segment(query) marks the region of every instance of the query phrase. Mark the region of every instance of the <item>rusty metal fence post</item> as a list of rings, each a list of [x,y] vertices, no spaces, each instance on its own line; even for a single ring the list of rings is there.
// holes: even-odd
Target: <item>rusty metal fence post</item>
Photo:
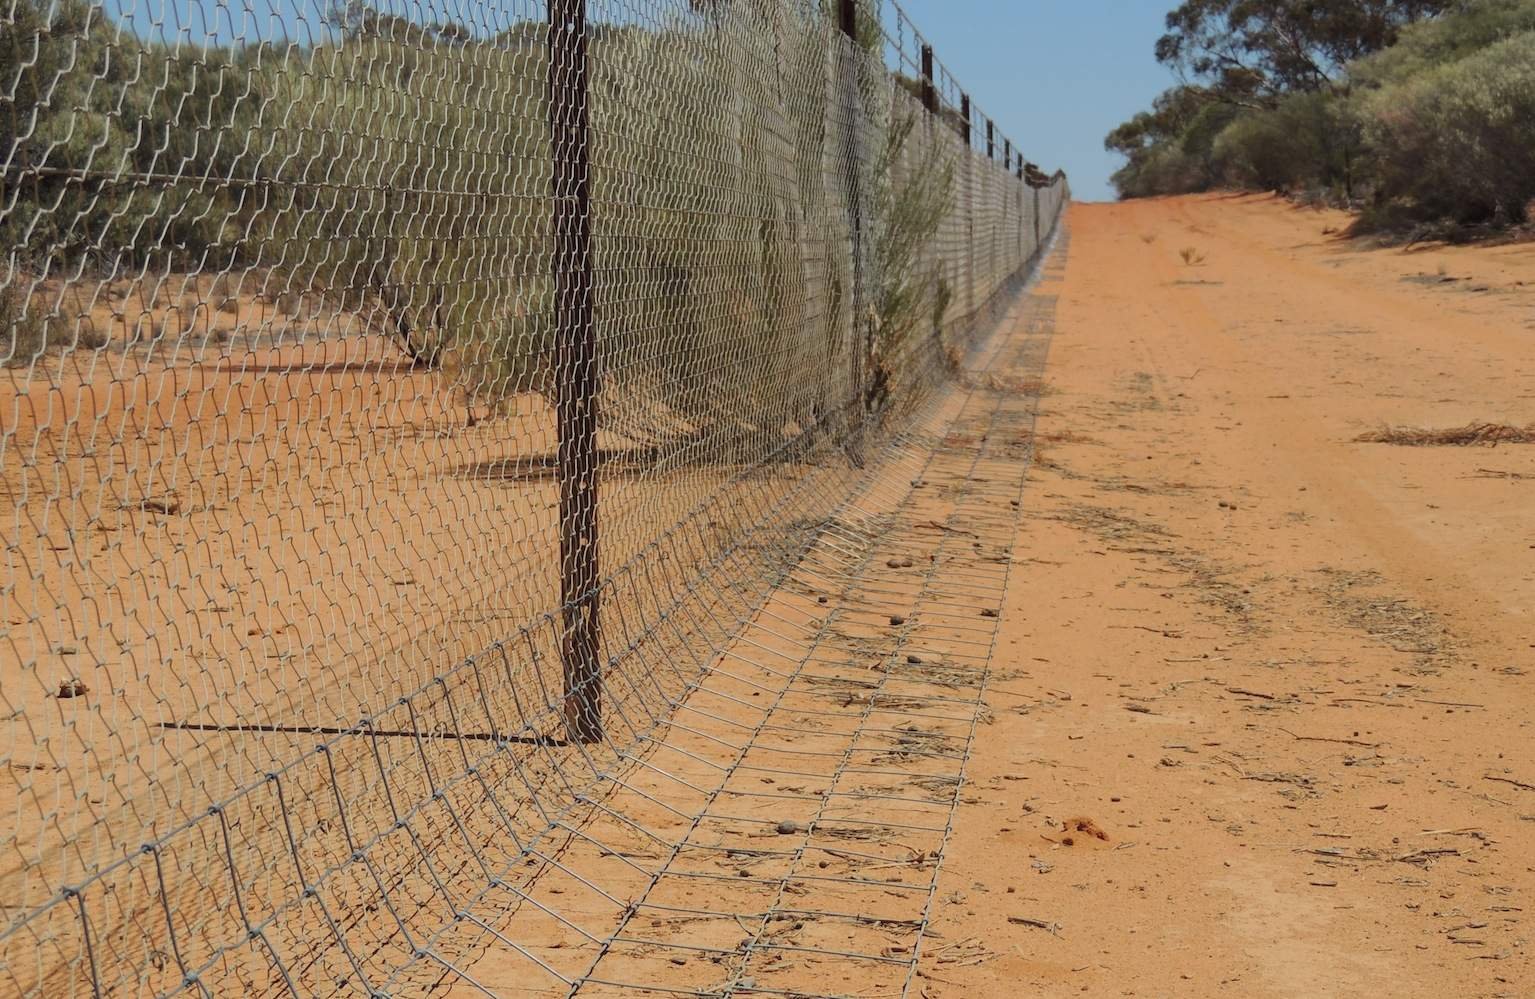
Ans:
[[[1013,153],[1010,139],[1004,138],[1003,176],[1006,180],[1011,197],[1016,231],[1016,259],[1020,270],[1026,263],[1022,251],[1022,197],[1019,188],[1013,181]]]
[[[929,113],[937,113],[937,94],[934,82],[934,54],[931,45],[924,44],[921,48],[921,68],[923,80],[923,103]]]
[[[862,109],[858,76],[858,49],[857,0],[839,0],[839,27],[843,37],[844,55],[841,61],[841,79],[844,107],[847,117],[843,139],[852,258],[851,273],[850,371],[852,402],[849,419],[852,425],[848,453],[853,465],[862,466],[862,436],[869,399],[866,381],[866,367],[872,355],[872,326],[865,317],[862,185],[860,175],[862,156],[858,127]]]
[[[1018,186],[1019,208],[1019,241],[1021,250],[1027,237],[1024,218],[1026,200],[1026,196],[1029,190],[1028,186],[1025,182],[1025,174],[1026,161],[1020,151],[1016,168],[1016,175],[1019,182]],[[1026,264],[1032,261],[1034,250],[1024,255]]]
[[[962,209],[965,223],[964,292],[964,311],[967,322],[972,322],[977,309],[975,289],[975,218],[974,191],[976,179],[973,157],[974,135],[971,100],[968,94],[961,93],[962,135],[966,153],[961,159],[963,178]]]
[[[562,619],[563,715],[569,740],[589,744],[602,738],[599,610],[598,477],[596,430],[599,377],[593,295],[593,265],[591,249],[588,77],[586,0],[549,0],[548,49],[549,113],[552,167],[552,276],[554,285],[556,413],[557,417]]]
[[[1033,222],[1035,242],[1034,247],[1034,255],[1038,256],[1042,249],[1043,232],[1041,228],[1040,207],[1040,189],[1032,186],[1033,196]]]

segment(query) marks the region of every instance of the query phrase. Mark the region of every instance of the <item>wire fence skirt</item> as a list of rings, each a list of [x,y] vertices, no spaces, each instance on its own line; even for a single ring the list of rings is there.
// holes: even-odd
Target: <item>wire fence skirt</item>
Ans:
[[[823,552],[875,543],[867,508],[900,509],[916,441],[1054,230],[1068,186],[1025,161],[889,0],[498,0],[455,3],[13,0],[0,17],[0,770],[0,995],[413,995],[475,983],[471,957],[492,946],[523,961],[518,988],[540,995],[603,989],[608,958],[634,943],[635,898],[652,898],[769,722],[708,701],[706,677],[735,676],[742,705],[794,671],[731,674],[729,650]],[[747,954],[771,937],[767,921],[750,948],[700,932],[698,951]],[[611,796],[646,799],[655,821],[636,824]],[[591,952],[563,964],[551,926]],[[724,991],[755,988],[743,960]],[[682,756],[664,766],[651,754],[662,741]]]

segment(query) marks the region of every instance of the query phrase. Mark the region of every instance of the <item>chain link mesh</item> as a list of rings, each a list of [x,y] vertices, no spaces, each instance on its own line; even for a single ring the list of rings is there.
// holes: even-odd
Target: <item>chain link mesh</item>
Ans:
[[[22,995],[402,995],[431,988],[422,957],[452,963],[444,932],[471,922],[522,954],[550,914],[527,886],[561,867],[558,857],[737,636],[959,370],[983,322],[1006,300],[1056,224],[1067,185],[1027,165],[939,65],[924,79],[923,41],[897,6],[858,0],[850,38],[837,0],[587,0],[237,5],[218,0],[12,0],[0,14],[0,545],[0,807],[0,992]],[[525,988],[576,992],[587,979],[537,958],[548,979]],[[516,902],[494,924],[470,902],[491,891]],[[584,876],[605,897],[600,864]]]

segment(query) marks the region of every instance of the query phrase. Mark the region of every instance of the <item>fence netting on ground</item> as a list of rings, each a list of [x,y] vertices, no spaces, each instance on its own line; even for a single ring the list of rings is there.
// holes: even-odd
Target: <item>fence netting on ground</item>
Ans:
[[[1004,304],[1054,228],[1067,186],[1024,161],[888,0],[484,0],[473,3],[13,0],[0,15],[0,611],[0,901],[0,993],[26,995],[405,995],[430,990],[463,958],[448,939],[467,925],[531,962],[521,989],[572,993],[598,980],[539,949],[517,928],[572,917],[532,891],[603,805],[738,635],[962,368],[982,324]],[[579,880],[609,900],[600,859]]]

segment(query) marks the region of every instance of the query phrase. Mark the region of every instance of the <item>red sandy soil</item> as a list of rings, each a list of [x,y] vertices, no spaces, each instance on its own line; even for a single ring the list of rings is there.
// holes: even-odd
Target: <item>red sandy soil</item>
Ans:
[[[1535,987],[1530,938],[1535,914],[1535,447],[1402,447],[1354,440],[1385,425],[1437,429],[1487,422],[1526,427],[1535,417],[1535,247],[1368,249],[1334,236],[1347,219],[1262,197],[1213,196],[1076,207],[1055,336],[989,702],[995,721],[980,730],[919,978],[924,996],[1532,996]],[[1068,827],[1089,817],[1104,839]]]
[[[1405,447],[1356,439],[1381,429],[1535,423],[1535,247],[1367,249],[1337,237],[1347,218],[1262,198],[1207,197],[1073,207],[1069,253],[1031,300],[1058,299],[1044,378],[1018,348],[1041,309],[1020,308],[947,417],[928,473],[916,451],[883,471],[891,504],[861,532],[831,532],[703,679],[610,794],[581,812],[502,897],[451,923],[458,979],[416,959],[454,993],[566,994],[536,968],[704,990],[749,980],[787,993],[899,994],[939,849],[943,862],[913,995],[1524,996],[1535,990],[1526,913],[1535,910],[1535,748],[1529,737],[1535,652],[1535,446]],[[262,358],[292,373],[241,396],[227,371],[125,367],[101,400],[56,387],[6,405],[12,435],[52,437],[67,463],[6,453],[4,482],[23,517],[7,529],[27,539],[0,660],[11,785],[0,792],[4,814],[22,816],[0,840],[0,879],[15,895],[66,879],[96,858],[38,846],[38,820],[132,845],[152,756],[176,756],[185,783],[156,783],[156,822],[200,804],[227,773],[219,739],[161,727],[162,719],[346,718],[384,683],[402,689],[491,639],[553,585],[506,537],[551,538],[553,486],[493,472],[547,446],[548,414],[535,399],[519,410],[516,448],[409,371],[369,378],[346,357]],[[398,852],[381,851],[397,898],[434,897],[410,850],[428,852],[461,900],[487,885],[443,817],[428,810]],[[604,532],[638,537],[720,487],[715,474],[616,482]],[[957,753],[973,726],[974,669],[958,650],[986,647],[998,639],[952,836],[945,827]],[[380,969],[406,961],[366,884],[327,889],[363,938],[378,930]],[[233,939],[240,927],[210,874],[206,900],[176,895],[188,921],[224,919],[213,940]],[[280,995],[263,955],[250,948],[223,980]],[[1011,565],[1005,564],[1036,394],[1041,408]],[[111,455],[124,474],[102,483],[87,474],[123,438],[147,450]],[[592,966],[593,941],[628,924],[644,902],[627,941]],[[255,769],[299,742],[239,742]],[[524,896],[590,923],[591,937],[531,910]],[[520,857],[489,819],[473,849]],[[774,923],[772,906],[860,916]],[[655,917],[665,904],[711,909],[711,919]],[[906,655],[908,641],[949,648],[939,662]],[[90,683],[89,697],[56,698],[71,674]],[[306,465],[319,446],[340,443],[343,461]],[[314,937],[318,919],[300,911],[285,928]],[[18,727],[48,711],[50,742]],[[42,512],[47,494],[66,496],[72,516]],[[880,760],[877,774],[846,764],[856,750]],[[838,950],[876,955],[885,965],[832,960]],[[816,495],[844,496],[842,469]],[[529,750],[551,773],[572,761]],[[67,777],[70,811],[49,804]],[[315,966],[345,980],[333,952]]]

